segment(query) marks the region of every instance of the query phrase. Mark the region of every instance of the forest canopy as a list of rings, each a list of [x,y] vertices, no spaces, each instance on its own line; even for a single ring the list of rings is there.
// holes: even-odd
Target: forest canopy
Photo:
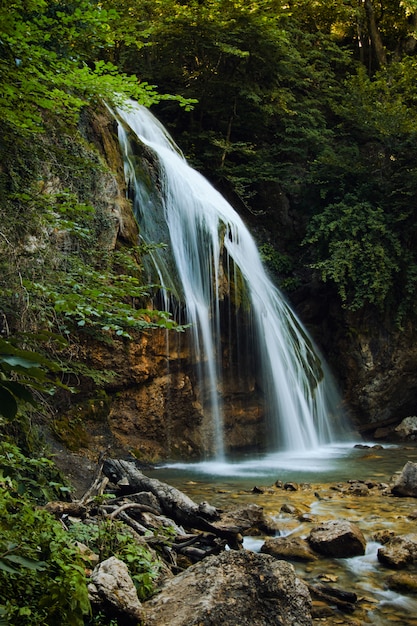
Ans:
[[[413,0],[313,0],[248,2],[225,0],[102,0],[19,0],[0,4],[0,69],[2,81],[0,112],[3,122],[3,151],[16,137],[40,131],[53,120],[61,129],[76,124],[81,110],[102,101],[132,96],[148,106],[159,103],[157,113],[172,130],[189,159],[251,216],[265,216],[268,224],[276,223],[276,207],[268,189],[285,196],[298,224],[290,243],[272,229],[266,245],[277,249],[275,268],[283,285],[296,285],[301,266],[308,267],[336,289],[344,307],[355,309],[371,306],[401,317],[415,312],[417,264],[413,242],[416,235],[416,58],[417,1]]]

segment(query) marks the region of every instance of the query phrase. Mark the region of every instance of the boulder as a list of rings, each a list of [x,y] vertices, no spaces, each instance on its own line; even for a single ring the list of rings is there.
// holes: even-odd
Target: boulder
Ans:
[[[231,626],[269,626],[274,623],[283,626],[311,626],[311,598],[307,587],[296,575],[292,565],[283,561],[279,561],[268,555],[243,551],[227,551],[218,556],[211,556],[192,566],[165,584],[159,593],[144,604],[147,626],[195,626],[203,624],[207,626],[217,626],[222,623]]]
[[[92,604],[104,609],[107,612],[119,618],[123,619],[123,623],[127,625],[135,625],[143,620],[144,615],[141,603],[140,604],[134,584],[131,578],[126,564],[120,560],[113,556],[97,565],[93,571],[91,577],[91,581],[88,586],[89,596]]]
[[[402,569],[413,563],[417,562],[417,534],[409,534],[402,536],[395,536],[389,539],[383,546],[378,549],[377,555],[379,562],[388,567],[394,569]]]
[[[266,540],[261,549],[262,553],[268,554],[278,559],[301,561],[307,562],[317,560],[318,556],[314,553],[305,539],[298,537],[293,538],[289,537],[277,537]]]
[[[346,520],[341,519],[324,522],[313,528],[307,539],[312,549],[317,552],[328,557],[339,558],[344,558],[357,556],[365,554],[366,541],[360,529],[354,524]]]
[[[414,440],[417,436],[417,416],[411,416],[403,419],[399,425],[395,429],[396,435],[403,439],[410,439]]]
[[[410,462],[409,460],[403,468],[401,473],[395,482],[391,490],[394,495],[400,496],[404,496],[417,497],[417,463]]]
[[[263,508],[255,504],[250,504],[221,512],[219,521],[213,522],[213,527],[220,529],[235,528],[237,532],[247,535],[262,532],[269,534],[273,534],[277,529],[277,525],[270,516],[265,515]]]

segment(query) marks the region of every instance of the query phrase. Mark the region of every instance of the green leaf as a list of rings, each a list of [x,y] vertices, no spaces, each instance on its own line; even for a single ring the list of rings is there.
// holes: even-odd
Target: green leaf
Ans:
[[[10,566],[11,565],[6,564],[3,559],[0,559],[0,570],[9,573],[14,574],[19,573],[19,570]]]
[[[24,557],[20,555],[16,554],[8,554],[3,557],[3,559],[6,559],[14,564],[18,565],[25,568],[37,571],[44,571],[47,567],[47,563],[43,561],[38,561]]]
[[[39,364],[34,364],[34,362],[22,357],[5,355],[0,354],[0,361],[6,363],[12,367],[16,367],[17,366],[29,369],[35,367],[39,367]]]

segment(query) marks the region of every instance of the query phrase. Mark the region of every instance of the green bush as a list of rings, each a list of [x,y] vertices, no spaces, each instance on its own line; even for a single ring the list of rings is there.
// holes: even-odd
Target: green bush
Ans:
[[[79,552],[60,523],[46,511],[36,506],[39,501],[45,501],[45,497],[58,486],[50,480],[45,486],[46,474],[52,472],[52,464],[46,459],[28,459],[12,444],[2,444],[0,459],[0,508],[1,512],[0,533],[0,625],[32,626],[64,624],[70,626],[81,626],[90,610],[85,572]]]

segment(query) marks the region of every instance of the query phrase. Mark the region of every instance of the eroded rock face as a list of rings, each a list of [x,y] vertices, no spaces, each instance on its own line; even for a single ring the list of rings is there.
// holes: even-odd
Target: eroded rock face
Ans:
[[[366,545],[366,541],[358,526],[346,520],[340,519],[325,522],[315,527],[310,533],[307,539],[313,550],[323,555],[335,558],[345,558],[357,556],[365,554]]]
[[[344,390],[345,399],[355,422],[362,432],[372,434],[378,429],[378,437],[385,436],[380,427],[394,427],[404,418],[414,414],[417,398],[417,345],[415,328],[409,323],[401,331],[392,324],[386,324],[369,314],[352,313],[346,312],[344,320],[339,319],[338,336],[331,338],[337,352],[333,362],[333,370],[339,373],[339,379]],[[342,336],[343,327],[355,330]],[[386,433],[389,437],[392,432],[389,428]]]
[[[270,626],[275,623],[284,626],[308,626],[312,625],[311,610],[311,599],[306,585],[296,577],[294,569],[291,564],[276,560],[272,557],[245,551],[227,551],[218,556],[209,557],[189,568],[164,585],[160,593],[144,604],[147,626],[195,626],[203,624],[207,626],[218,626],[223,623],[229,626]]]
[[[89,339],[81,338],[78,357],[91,368],[97,371],[113,371],[118,377],[105,385],[107,411],[98,419],[97,415],[85,416],[81,410],[75,416],[87,431],[83,439],[83,446],[99,453],[106,448],[118,455],[133,453],[140,461],[155,462],[166,459],[194,459],[212,455],[215,440],[213,424],[208,411],[204,412],[202,394],[196,379],[197,370],[191,348],[191,338],[189,332],[179,333],[153,329],[150,333],[139,333],[132,342],[114,339],[110,345]],[[227,397],[227,411],[225,417],[225,438],[231,450],[240,450],[258,446],[262,437],[265,418],[263,411],[251,395],[254,390],[231,389],[225,384],[221,390]],[[74,423],[74,409],[67,421]],[[63,427],[64,436],[67,429]]]

